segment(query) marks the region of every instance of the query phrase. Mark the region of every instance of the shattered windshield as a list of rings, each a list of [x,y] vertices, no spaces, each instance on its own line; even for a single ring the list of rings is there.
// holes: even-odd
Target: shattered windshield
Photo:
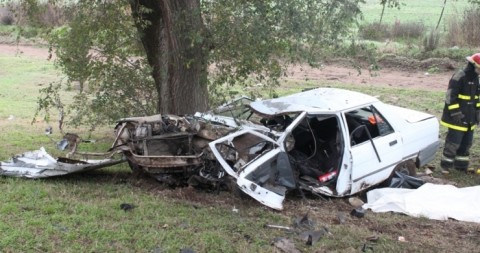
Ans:
[[[246,120],[251,114],[250,110],[249,110],[248,106],[253,100],[247,97],[242,97],[225,104],[218,107],[211,111],[212,113],[213,114],[221,116],[231,117]]]

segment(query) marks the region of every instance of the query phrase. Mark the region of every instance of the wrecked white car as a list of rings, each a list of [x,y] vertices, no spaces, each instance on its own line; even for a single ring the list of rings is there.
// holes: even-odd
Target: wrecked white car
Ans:
[[[434,115],[382,103],[377,98],[356,92],[331,88],[319,88],[279,98],[261,101],[253,101],[243,98],[210,112],[187,116],[159,115],[121,119],[116,126],[117,137],[111,150],[121,150],[134,170],[144,171],[161,181],[172,184],[183,182],[191,184],[208,183],[219,184],[226,178],[233,179],[241,190],[268,207],[281,210],[284,198],[289,190],[306,190],[319,194],[338,197],[351,195],[388,180],[395,170],[411,175],[415,174],[416,169],[432,161],[439,146],[439,123]]]

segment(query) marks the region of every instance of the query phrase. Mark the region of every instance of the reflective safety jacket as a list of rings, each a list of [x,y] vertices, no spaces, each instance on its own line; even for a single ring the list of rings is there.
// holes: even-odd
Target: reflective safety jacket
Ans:
[[[479,122],[480,112],[480,102],[479,98],[480,92],[479,81],[479,77],[475,70],[474,64],[469,63],[465,69],[457,71],[452,77],[449,82],[447,93],[446,92],[445,104],[441,120],[441,124],[449,128],[461,131],[473,130]],[[459,121],[455,121],[454,116],[459,114],[463,114],[463,118]]]

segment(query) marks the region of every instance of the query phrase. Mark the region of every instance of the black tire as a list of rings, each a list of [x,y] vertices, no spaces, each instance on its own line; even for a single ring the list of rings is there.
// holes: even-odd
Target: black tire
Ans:
[[[142,177],[145,173],[145,172],[142,167],[142,166],[139,165],[134,163],[128,159],[127,160],[128,164],[132,172],[133,177],[138,178]]]
[[[134,163],[128,159],[127,160],[128,164],[131,169],[133,172],[137,172],[143,169],[142,168],[142,167],[137,164]]]

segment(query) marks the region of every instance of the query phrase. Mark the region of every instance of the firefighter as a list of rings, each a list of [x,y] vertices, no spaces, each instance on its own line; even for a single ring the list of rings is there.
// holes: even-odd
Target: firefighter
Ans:
[[[473,55],[466,57],[467,61],[467,66],[462,70],[458,70],[452,77],[449,82],[448,89],[446,93],[445,104],[440,124],[448,128],[441,160],[440,164],[443,174],[449,174],[451,167],[461,171],[467,171],[469,167],[469,151],[472,145],[474,130],[480,119],[480,103],[479,99],[480,89],[479,85],[480,63],[480,52]]]

